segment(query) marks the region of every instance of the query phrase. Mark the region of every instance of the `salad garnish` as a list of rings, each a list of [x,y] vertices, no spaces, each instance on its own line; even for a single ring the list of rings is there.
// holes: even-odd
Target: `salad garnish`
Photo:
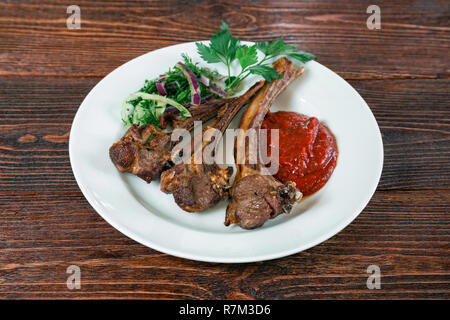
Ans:
[[[190,57],[183,54],[183,62],[178,62],[174,67],[164,74],[153,80],[146,80],[144,86],[136,93],[131,94],[123,104],[121,117],[124,124],[127,128],[134,124],[141,126],[148,124],[152,124],[159,127],[161,117],[164,112],[171,112],[178,110],[183,118],[190,117],[191,115],[188,108],[193,105],[197,105],[215,97],[220,99],[226,95],[224,91],[218,88],[215,82],[222,77],[218,73],[207,68],[199,67],[197,63],[193,63]]]
[[[129,96],[123,105],[121,114],[123,123],[127,128],[134,124],[140,126],[151,124],[159,128],[162,115],[166,112],[174,112],[178,110],[183,118],[190,117],[189,107],[201,104],[213,98],[218,99],[233,95],[238,90],[241,83],[251,74],[260,75],[268,82],[281,77],[272,66],[273,59],[283,56],[293,59],[303,64],[317,57],[313,54],[302,51],[298,51],[296,46],[285,43],[281,38],[274,41],[258,42],[250,46],[241,43],[239,39],[233,37],[227,24],[223,21],[220,30],[213,36],[208,44],[196,42],[197,50],[203,60],[208,63],[223,63],[227,69],[227,76],[222,76],[217,72],[205,67],[201,67],[186,55],[182,54],[183,62],[179,62],[167,72],[152,80],[146,80],[144,86],[136,93]],[[235,75],[231,74],[232,64],[237,61],[241,71]]]

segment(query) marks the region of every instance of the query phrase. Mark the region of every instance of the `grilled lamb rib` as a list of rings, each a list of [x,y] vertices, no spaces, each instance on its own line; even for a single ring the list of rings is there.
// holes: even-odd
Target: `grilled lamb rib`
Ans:
[[[195,158],[202,157],[204,148],[207,147],[214,151],[220,140],[211,135],[208,135],[208,128],[205,128],[202,133],[203,137],[202,142],[202,147],[197,149],[191,157],[191,164],[179,163],[170,169],[163,172],[161,176],[161,190],[166,193],[172,193],[175,201],[179,207],[188,212],[195,212],[202,211],[214,205],[227,195],[230,187],[229,179],[232,173],[231,167],[226,169],[221,169],[216,163],[210,164],[205,164],[203,160],[201,164],[194,163]],[[243,95],[239,97],[228,99],[227,103],[220,109],[218,116],[212,127],[223,133],[235,115],[246,102],[251,97],[262,87],[264,81],[260,81],[254,85]]]
[[[170,152],[172,148],[172,142],[169,135],[157,129],[152,125],[147,125],[140,128],[133,124],[125,133],[121,140],[112,145],[109,150],[110,158],[118,170],[136,175],[144,180],[148,183],[157,178],[163,170],[164,166],[170,159]]]
[[[267,220],[275,217],[282,213],[290,213],[294,205],[301,199],[302,195],[295,187],[295,182],[281,183],[272,176],[264,172],[265,168],[259,161],[254,166],[249,163],[249,151],[245,142],[245,131],[251,129],[259,130],[266,114],[277,96],[295,79],[302,74],[303,68],[297,69],[289,59],[281,58],[274,63],[275,70],[283,77],[270,83],[266,83],[263,87],[252,99],[242,118],[240,126],[242,130],[237,138],[235,146],[235,157],[237,157],[237,148],[244,147],[244,159],[243,164],[237,164],[237,172],[232,191],[232,201],[228,206],[226,212],[225,225],[236,224],[245,229],[252,229],[262,226]]]
[[[119,171],[129,173],[136,175],[149,183],[159,177],[161,173],[168,164],[171,157],[171,152],[176,143],[175,141],[171,141],[171,134],[158,129],[156,129],[152,124],[140,127],[134,125],[129,128],[121,139],[110,147],[109,152],[111,160]],[[189,131],[194,127],[194,121],[206,121],[216,116],[220,109],[226,104],[229,99],[214,100],[209,101],[202,105],[194,106],[190,108],[191,117],[183,119],[179,114],[172,114],[169,118],[165,119],[164,123],[171,123],[174,128],[183,128]]]

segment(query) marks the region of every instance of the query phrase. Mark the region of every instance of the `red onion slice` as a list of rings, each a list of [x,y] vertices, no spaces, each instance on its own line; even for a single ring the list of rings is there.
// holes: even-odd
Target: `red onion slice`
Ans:
[[[170,112],[174,112],[178,111],[178,109],[174,107],[167,107],[165,111],[166,113]]]
[[[200,94],[196,93],[195,93],[193,97],[192,102],[195,105],[199,105],[201,101],[201,99]]]
[[[210,79],[206,77],[206,76],[202,74],[200,78],[200,80],[205,86],[209,86],[210,82]]]
[[[202,98],[201,99],[201,103],[205,103],[206,102],[215,96],[215,94],[210,94]]]
[[[167,93],[164,87],[164,82],[158,81],[156,83],[156,87],[160,95],[165,96],[167,95]]]
[[[180,83],[179,85],[178,81],[174,81],[176,82],[171,82],[166,84],[165,87],[165,88],[180,87]]]
[[[180,69],[181,69],[189,83],[191,94],[191,103],[195,105],[201,104],[200,103],[200,99],[201,101],[200,94],[200,88],[197,77],[196,77],[194,73],[182,63],[180,62],[179,62],[175,65]]]
[[[208,89],[212,92],[213,92],[218,95],[222,97],[224,97],[228,94],[227,93],[220,89],[214,86],[209,86]]]

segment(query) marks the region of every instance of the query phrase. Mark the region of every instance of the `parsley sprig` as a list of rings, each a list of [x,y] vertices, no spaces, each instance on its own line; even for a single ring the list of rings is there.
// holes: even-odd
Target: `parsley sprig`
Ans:
[[[223,63],[227,68],[228,76],[225,82],[226,86],[225,91],[229,92],[238,87],[241,82],[251,74],[260,75],[266,80],[270,82],[273,80],[281,77],[271,65],[269,60],[281,56],[285,56],[303,63],[305,63],[317,57],[310,53],[302,51],[297,51],[297,46],[287,44],[281,38],[275,41],[259,42],[251,46],[241,44],[239,39],[233,37],[227,24],[223,21],[220,29],[211,39],[209,45],[201,43],[196,43],[197,50],[203,60],[209,63]],[[242,70],[236,75],[231,75],[231,65],[237,59]],[[258,54],[258,50],[263,53],[263,58],[259,61]]]

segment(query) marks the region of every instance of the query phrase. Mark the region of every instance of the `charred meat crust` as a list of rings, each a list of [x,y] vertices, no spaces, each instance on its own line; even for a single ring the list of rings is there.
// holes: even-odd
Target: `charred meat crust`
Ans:
[[[275,217],[282,213],[290,213],[293,207],[301,198],[302,194],[295,187],[295,182],[281,183],[272,176],[267,174],[261,164],[249,165],[249,150],[244,150],[244,159],[237,159],[237,148],[242,146],[246,149],[248,144],[244,143],[245,134],[238,135],[235,146],[235,158],[238,162],[237,167],[238,171],[236,175],[232,191],[232,202],[227,206],[225,221],[225,225],[236,224],[245,229],[253,229],[262,226],[266,221]],[[244,132],[252,128],[259,129],[265,116],[277,96],[295,79],[302,73],[303,68],[297,69],[289,59],[281,58],[274,63],[275,70],[283,77],[270,83],[266,83],[252,99],[242,118],[240,127]]]
[[[132,125],[120,140],[112,145],[109,150],[110,158],[117,169],[121,172],[133,174],[141,178],[148,183],[158,178],[163,170],[167,169],[171,156],[171,152],[176,142],[171,141],[170,134],[155,128],[152,124],[140,127]],[[162,125],[171,124],[173,128],[182,128],[189,131],[193,129],[194,125],[194,121],[206,121],[216,116],[231,99],[223,99],[219,100],[213,99],[201,105],[190,107],[191,117],[183,119],[179,113],[170,113],[164,114]]]
[[[131,173],[138,176],[148,183],[157,178],[161,173],[166,163],[170,158],[170,152],[172,145],[169,135],[160,130],[156,129],[153,125],[147,125],[140,128],[135,125],[131,126],[120,140],[112,145],[109,150],[110,159],[119,171],[124,172]]]
[[[284,185],[274,180],[273,176],[266,176],[258,174],[244,176],[234,187],[233,192],[233,201],[227,208],[225,224],[227,226],[231,224],[238,224],[245,229],[253,229],[262,226],[266,221],[275,217],[282,213],[290,213],[295,202],[298,201],[299,192],[295,187],[295,183],[288,182]]]
[[[166,123],[170,123],[173,128],[183,128],[189,131],[193,129],[194,125],[194,121],[207,121],[217,116],[219,111],[230,99],[214,99],[206,102],[204,104],[191,106],[189,110],[191,117],[183,118],[179,112],[168,112],[163,114]]]
[[[223,169],[219,168],[216,164],[194,164],[194,155],[192,155],[190,164],[179,163],[170,169],[163,172],[161,176],[161,191],[168,193],[173,193],[174,198],[179,207],[188,212],[195,212],[202,211],[216,204],[223,198],[229,195],[230,182],[229,182],[232,172],[231,168]],[[259,81],[242,96],[228,99],[219,110],[217,119],[212,127],[223,132],[236,114],[249,98],[255,94],[262,86],[265,81]],[[203,136],[202,149],[194,151],[203,153],[203,148],[214,144],[212,150],[219,143],[218,139],[214,139],[206,134],[208,127],[202,132]]]

